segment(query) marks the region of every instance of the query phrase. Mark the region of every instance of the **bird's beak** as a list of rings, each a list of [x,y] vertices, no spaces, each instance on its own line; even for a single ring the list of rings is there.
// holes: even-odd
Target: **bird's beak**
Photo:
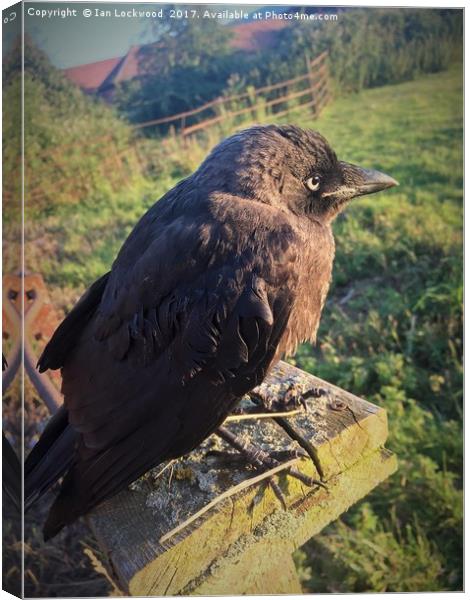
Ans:
[[[366,169],[353,164],[342,162],[341,164],[344,178],[349,188],[353,190],[353,197],[374,193],[399,185],[397,181],[390,176],[376,170]]]

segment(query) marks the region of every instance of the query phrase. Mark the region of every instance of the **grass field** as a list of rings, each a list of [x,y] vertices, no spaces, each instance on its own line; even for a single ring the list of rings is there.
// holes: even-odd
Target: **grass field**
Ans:
[[[330,140],[340,156],[363,165],[380,169],[394,176],[401,186],[383,194],[360,199],[335,223],[337,254],[334,273],[334,283],[320,333],[323,371],[334,376],[338,355],[341,363],[340,384],[359,387],[362,393],[370,393],[369,382],[361,374],[360,361],[365,356],[374,356],[383,360],[385,352],[403,356],[403,365],[390,356],[389,365],[395,360],[403,382],[412,386],[414,397],[428,408],[448,418],[458,418],[461,414],[461,383],[460,360],[461,343],[463,186],[462,155],[462,90],[461,71],[457,67],[447,73],[429,76],[414,82],[367,91],[335,102],[317,122],[305,124],[317,127]],[[421,368],[416,383],[406,381],[406,363]],[[343,347],[348,352],[341,357]]]
[[[342,159],[386,171],[400,182],[400,187],[379,195],[357,200],[335,225],[337,252],[333,287],[325,309],[316,350],[304,345],[294,360],[299,366],[387,408],[390,424],[389,448],[399,454],[399,472],[295,556],[306,591],[393,591],[456,590],[462,587],[462,182],[462,67],[456,64],[451,70],[402,84],[369,90],[334,101],[316,122],[304,114],[290,120],[301,126],[316,128],[326,136]],[[172,186],[195,159],[168,155],[155,181],[143,181],[131,192],[103,202],[96,198],[85,204],[59,208],[28,224],[26,254],[30,269],[43,272],[57,305],[67,310],[88,284],[108,269],[125,236],[146,207]]]
[[[318,350],[303,347],[295,360],[300,366],[387,408],[390,426],[389,447],[399,455],[399,472],[307,547],[299,557],[308,591],[404,591],[461,589],[462,583],[462,364],[462,73],[459,65],[452,70],[411,82],[368,91],[336,101],[316,123],[305,123],[321,131],[345,160],[384,170],[400,181],[400,187],[381,195],[360,199],[335,225],[337,252],[333,286],[320,329]]]

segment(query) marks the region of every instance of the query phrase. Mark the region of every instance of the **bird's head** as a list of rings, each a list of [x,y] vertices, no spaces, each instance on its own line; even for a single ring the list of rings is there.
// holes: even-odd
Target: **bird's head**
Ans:
[[[352,198],[373,193],[398,185],[397,181],[381,172],[364,168],[339,160],[325,138],[317,132],[289,125],[285,126],[269,125],[252,127],[230,137],[217,146],[201,166],[198,172],[206,181],[210,181],[215,190],[224,192],[271,204],[300,216],[305,216],[326,222],[333,220]]]

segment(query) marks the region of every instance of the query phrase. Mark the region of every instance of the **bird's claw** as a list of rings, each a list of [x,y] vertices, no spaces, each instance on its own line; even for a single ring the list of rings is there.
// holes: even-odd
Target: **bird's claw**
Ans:
[[[262,392],[256,389],[249,393],[250,398],[256,405],[261,407],[268,412],[286,412],[302,407],[306,410],[308,410],[307,400],[311,398],[318,398],[329,394],[327,389],[317,386],[315,386],[303,391],[299,390],[295,385],[291,385],[281,398],[277,395]]]
[[[216,433],[225,441],[237,450],[246,461],[257,469],[262,471],[271,469],[282,464],[282,462],[294,458],[307,457],[307,454],[301,450],[288,450],[269,453],[249,442],[242,440],[234,434],[224,427],[220,427]],[[289,466],[285,469],[287,473],[310,487],[317,485],[326,489],[328,488],[323,482],[305,475],[293,466]],[[288,507],[283,493],[279,486],[272,475],[267,475],[267,482],[285,509]],[[224,453],[216,452],[219,456]],[[231,452],[225,454],[230,456]]]
[[[272,459],[280,464],[281,463],[296,458],[306,458],[307,454],[303,451],[299,449],[293,450],[273,451],[268,454],[259,448],[255,457],[255,461],[252,461],[252,455],[247,459],[246,454],[240,452],[236,453],[217,450],[209,450],[206,454],[207,457],[215,457],[221,460],[228,465],[244,465],[249,464],[256,468],[271,466],[274,465],[267,465],[264,461],[259,459],[261,453]]]
[[[301,405],[304,410],[308,410],[307,400],[311,398],[318,398],[330,395],[330,391],[320,386],[314,386],[302,391],[298,389],[300,388],[293,383],[280,400],[279,395],[269,394],[258,388],[249,393],[249,397],[256,406],[261,407],[268,413],[272,413],[272,418],[287,434],[291,439],[297,442],[311,459],[320,477],[320,481],[312,478],[313,485],[321,485],[325,488],[324,479],[324,473],[319,459],[317,450],[309,440],[305,439],[304,435],[300,433],[282,413],[287,413],[293,408],[298,410]]]

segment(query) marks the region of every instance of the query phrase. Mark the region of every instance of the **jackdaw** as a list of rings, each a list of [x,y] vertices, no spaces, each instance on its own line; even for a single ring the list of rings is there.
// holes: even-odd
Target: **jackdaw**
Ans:
[[[60,491],[52,506],[43,532],[46,539],[162,462],[188,453],[219,427],[241,397],[262,382],[270,367],[284,355],[292,355],[302,341],[314,341],[330,283],[335,249],[331,223],[352,198],[380,191],[398,184],[392,177],[338,160],[334,151],[319,133],[294,126],[253,126],[220,142],[194,173],[179,183],[148,210],[127,238],[110,270],[90,287],[53,335],[39,360],[39,371],[62,368],[64,404],[51,420],[25,464],[26,498],[29,505],[65,474]]]

